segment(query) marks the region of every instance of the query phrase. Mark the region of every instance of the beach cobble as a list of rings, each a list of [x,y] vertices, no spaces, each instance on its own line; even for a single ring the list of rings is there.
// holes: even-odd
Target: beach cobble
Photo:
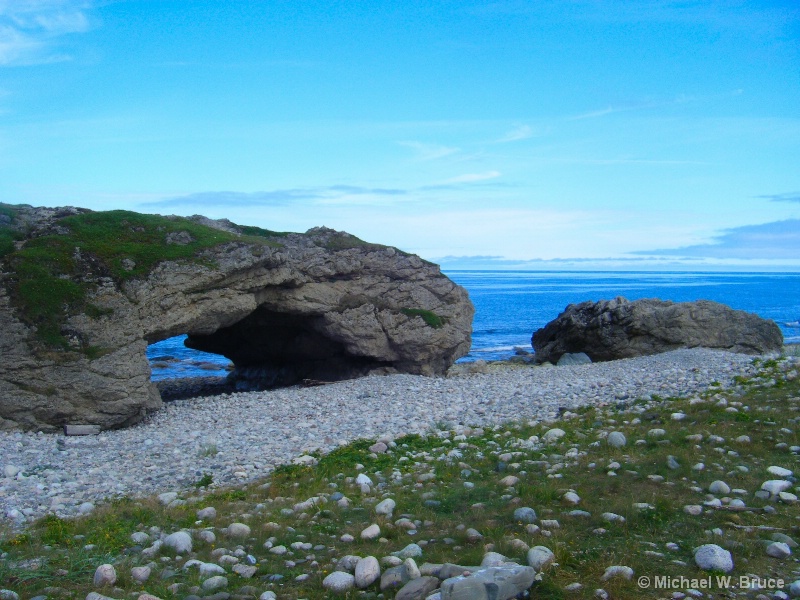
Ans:
[[[456,430],[520,420],[548,420],[578,406],[628,403],[640,398],[690,396],[710,387],[730,387],[735,376],[754,374],[753,357],[703,349],[684,349],[658,355],[601,363],[561,367],[493,366],[485,373],[436,378],[408,375],[374,376],[315,387],[231,394],[172,401],[134,427],[89,436],[69,437],[59,434],[0,432],[0,517],[16,526],[48,513],[69,516],[88,513],[102,501],[118,496],[160,494],[192,489],[195,483],[208,476],[217,485],[244,483],[263,477],[275,467],[317,449],[325,452],[357,438],[388,438],[445,427]]]

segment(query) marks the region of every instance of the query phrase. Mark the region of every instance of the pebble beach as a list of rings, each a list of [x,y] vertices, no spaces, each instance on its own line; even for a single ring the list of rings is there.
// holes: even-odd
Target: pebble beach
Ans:
[[[488,373],[463,373],[445,378],[405,375],[373,376],[309,388],[294,387],[271,391],[228,394],[172,401],[134,427],[78,437],[30,432],[0,432],[0,509],[6,520],[17,526],[50,512],[64,517],[93,511],[96,505],[116,496],[137,496],[189,490],[200,478],[209,473],[215,485],[229,485],[257,480],[275,468],[316,449],[325,452],[357,438],[391,438],[410,433],[424,433],[439,427],[460,430],[510,421],[554,419],[561,412],[581,406],[631,402],[639,398],[689,396],[712,386],[729,387],[735,377],[754,373],[753,356],[702,349],[685,349],[652,356],[576,366],[540,367],[489,364]]]

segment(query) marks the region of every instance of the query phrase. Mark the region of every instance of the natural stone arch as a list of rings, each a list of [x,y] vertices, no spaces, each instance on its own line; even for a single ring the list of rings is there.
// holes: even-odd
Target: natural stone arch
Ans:
[[[140,226],[132,212],[106,220],[125,228],[118,235],[150,235],[164,241],[165,253],[177,254],[171,244],[185,244],[183,259],[155,261],[145,270],[141,268],[143,254],[108,257],[74,233],[82,230],[82,215],[103,215],[74,209],[33,209],[17,207],[11,226],[25,225],[17,250],[3,256],[4,273],[0,284],[0,347],[4,358],[0,367],[0,426],[50,430],[65,424],[93,424],[105,428],[131,425],[162,404],[152,381],[145,353],[147,344],[186,332],[192,345],[231,357],[242,374],[255,368],[275,376],[273,383],[290,383],[304,377],[333,379],[375,372],[442,374],[455,360],[469,351],[473,309],[466,292],[443,275],[437,266],[393,248],[366,243],[348,234],[319,227],[304,234],[275,234],[258,229],[256,237],[227,221],[146,218]],[[55,348],[42,341],[38,324],[24,311],[13,269],[25,256],[25,244],[38,238],[76,246],[70,255],[76,266],[69,281],[79,281],[86,295],[56,323],[63,347]],[[207,230],[225,232],[219,244]],[[234,339],[250,347],[237,348]],[[126,277],[127,268],[140,270]]]

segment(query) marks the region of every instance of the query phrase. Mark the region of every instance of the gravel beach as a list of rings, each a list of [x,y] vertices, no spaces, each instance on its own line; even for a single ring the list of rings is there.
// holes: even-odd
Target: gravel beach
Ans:
[[[560,411],[584,405],[626,402],[649,396],[689,396],[717,382],[723,387],[731,385],[734,376],[754,373],[753,357],[703,349],[691,349],[632,359],[568,367],[491,366],[488,373],[439,378],[406,375],[374,376],[315,387],[222,395],[173,401],[138,425],[93,436],[69,437],[58,434],[0,432],[0,513],[6,521],[18,525],[49,512],[68,516],[90,511],[104,499],[121,495],[140,495],[187,490],[207,472],[216,484],[244,483],[262,477],[275,467],[314,449],[328,450],[357,438],[393,437],[410,433],[422,433],[440,425],[456,429],[523,419],[554,419]]]

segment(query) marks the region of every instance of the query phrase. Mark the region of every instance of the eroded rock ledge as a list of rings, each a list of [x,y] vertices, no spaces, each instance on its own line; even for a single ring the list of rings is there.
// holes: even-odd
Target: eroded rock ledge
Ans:
[[[162,405],[145,356],[146,344],[187,332],[188,346],[225,355],[233,361],[238,384],[245,389],[291,384],[305,378],[334,380],[372,373],[440,374],[469,351],[473,308],[466,292],[442,274],[437,266],[394,248],[366,243],[348,234],[318,227],[303,234],[278,233],[199,217],[163,217],[119,211],[95,212],[70,207],[53,209],[0,205],[0,427],[50,430],[75,422],[110,428],[131,425]]]

